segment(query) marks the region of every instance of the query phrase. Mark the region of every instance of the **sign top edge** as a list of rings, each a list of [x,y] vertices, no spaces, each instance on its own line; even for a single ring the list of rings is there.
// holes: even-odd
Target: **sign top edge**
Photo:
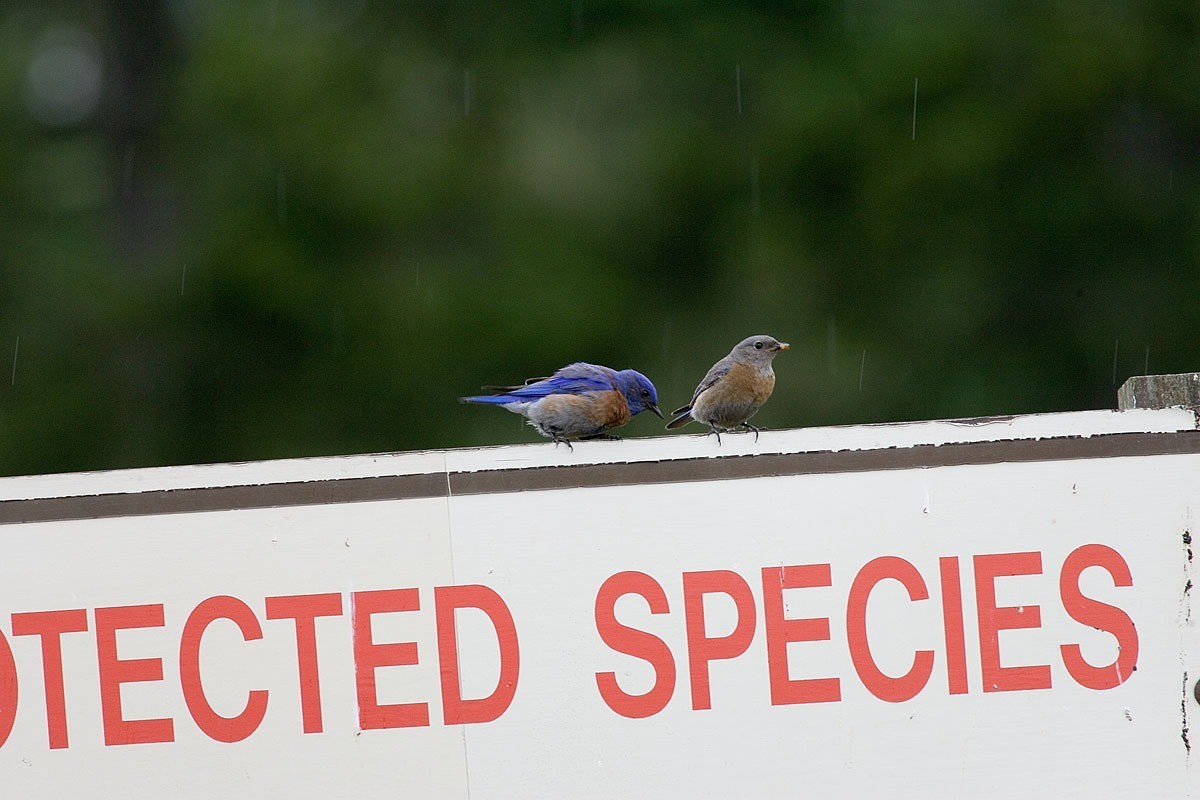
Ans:
[[[547,442],[454,449],[303,458],[19,476],[0,478],[0,501],[218,487],[226,487],[448,473],[469,473],[517,469],[666,461],[756,455],[871,450],[1132,433],[1170,433],[1200,430],[1196,414],[1184,408],[1104,410],[805,428],[763,431],[756,442],[754,434],[723,434],[719,446],[714,437],[700,433],[575,443],[572,448]]]

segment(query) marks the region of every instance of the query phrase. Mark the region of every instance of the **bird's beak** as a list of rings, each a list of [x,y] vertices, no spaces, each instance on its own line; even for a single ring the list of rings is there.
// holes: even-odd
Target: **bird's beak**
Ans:
[[[777,350],[787,350],[790,348],[790,344],[783,342],[777,342]]]
[[[647,409],[650,410],[654,413],[661,419],[665,419],[661,411],[658,406],[654,404],[650,404]]]

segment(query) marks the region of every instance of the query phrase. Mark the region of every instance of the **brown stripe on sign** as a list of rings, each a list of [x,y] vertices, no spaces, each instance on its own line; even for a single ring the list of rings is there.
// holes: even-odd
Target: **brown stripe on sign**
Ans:
[[[447,496],[446,474],[438,473],[219,487],[155,490],[143,492],[0,501],[0,525],[17,523],[181,513],[345,503]]]
[[[927,445],[881,449],[706,457],[660,461],[533,467],[482,471],[336,479],[241,486],[179,489],[54,498],[0,501],[0,524],[329,504],[560,489],[707,481],[777,476],[844,473],[936,467],[1200,453],[1200,431],[1168,433],[1135,433],[1042,439]]]
[[[778,453],[652,462],[619,463],[455,473],[450,475],[451,495],[462,495],[571,488],[598,487],[648,483],[667,483],[830,473],[844,473],[970,465],[1200,453],[1200,432],[1191,431],[1176,433],[1132,433],[1030,440],[1019,440],[929,445],[867,450]]]

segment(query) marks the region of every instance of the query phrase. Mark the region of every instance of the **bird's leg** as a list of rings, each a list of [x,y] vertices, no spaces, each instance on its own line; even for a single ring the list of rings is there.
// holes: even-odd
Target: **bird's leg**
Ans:
[[[721,444],[720,430],[714,425],[710,425],[710,434],[715,435],[717,440],[718,446],[722,445]]]
[[[561,443],[565,443],[569,450],[573,452],[573,447],[569,439],[560,435],[557,428],[549,427],[544,432],[551,438],[554,443],[556,448]]]
[[[757,443],[759,437],[760,429],[753,425],[747,422],[743,422],[740,427],[748,431],[753,431],[755,435],[755,442]]]

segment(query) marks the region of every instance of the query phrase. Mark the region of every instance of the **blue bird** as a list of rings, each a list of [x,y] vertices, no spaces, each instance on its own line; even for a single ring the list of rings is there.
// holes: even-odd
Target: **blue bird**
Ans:
[[[744,339],[724,358],[713,365],[697,387],[690,403],[672,412],[674,417],[667,425],[668,429],[679,428],[694,420],[708,425],[720,444],[720,433],[738,429],[754,431],[756,440],[760,430],[748,422],[771,395],[776,381],[771,362],[779,352],[789,348],[788,344],[765,335],[756,335]]]
[[[626,424],[633,416],[648,410],[663,418],[659,408],[656,388],[648,378],[633,369],[617,371],[607,367],[577,361],[560,369],[549,377],[530,379],[523,385],[503,387],[486,386],[482,388],[497,393],[459,398],[464,403],[497,405],[525,417],[536,430],[556,443],[574,440],[619,438],[606,433],[612,428]]]

